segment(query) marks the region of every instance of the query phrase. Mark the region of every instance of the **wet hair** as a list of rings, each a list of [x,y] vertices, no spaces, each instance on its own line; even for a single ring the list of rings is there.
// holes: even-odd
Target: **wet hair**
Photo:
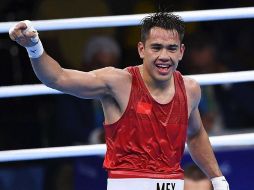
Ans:
[[[157,27],[168,30],[175,30],[178,32],[180,41],[181,42],[183,41],[185,29],[184,22],[180,16],[172,14],[173,13],[163,12],[159,12],[150,15],[144,18],[141,22],[141,42],[145,43],[150,32],[150,31],[153,27]]]

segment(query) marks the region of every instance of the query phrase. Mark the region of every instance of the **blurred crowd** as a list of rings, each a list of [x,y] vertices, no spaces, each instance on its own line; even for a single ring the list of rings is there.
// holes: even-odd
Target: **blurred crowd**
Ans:
[[[85,100],[65,95],[48,95],[42,96],[7,98],[0,99],[0,150],[62,146],[104,143],[103,124],[103,115],[100,103],[95,100]],[[185,40],[186,52],[183,60],[179,65],[179,69],[184,75],[254,70],[252,47],[254,40],[252,36],[254,31],[252,19],[187,23]],[[63,67],[87,71],[107,66],[122,68],[133,65],[141,64],[136,47],[140,37],[139,27],[123,27],[58,31],[40,32],[40,37],[47,52],[53,57],[60,62]],[[229,2],[216,0],[212,1],[204,1],[198,0],[192,1],[182,0],[169,4],[164,1],[134,1],[98,0],[88,1],[76,0],[72,1],[48,0],[37,1],[27,0],[2,0],[0,8],[1,22],[25,20],[25,19],[34,20],[82,17],[132,14],[153,12],[159,10],[187,11],[191,10],[242,7],[254,5],[251,1],[239,1]],[[85,189],[88,184],[84,184],[85,179],[90,182],[90,186],[98,183],[98,174],[102,181],[106,175],[100,170],[103,158],[98,158],[96,162],[92,159],[79,158],[45,161],[35,161],[31,163],[17,163],[13,165],[0,163],[0,190],[16,189],[10,184],[18,183],[20,188],[37,190],[44,189],[50,190]],[[201,86],[202,96],[199,108],[204,125],[209,135],[217,135],[229,133],[237,133],[254,129],[254,114],[253,109],[254,83],[242,83]],[[0,86],[31,84],[39,83],[32,70],[26,51],[8,38],[8,33],[0,34]],[[35,176],[32,181],[27,182],[20,177],[25,175]],[[92,163],[98,168],[93,168],[87,163]]]

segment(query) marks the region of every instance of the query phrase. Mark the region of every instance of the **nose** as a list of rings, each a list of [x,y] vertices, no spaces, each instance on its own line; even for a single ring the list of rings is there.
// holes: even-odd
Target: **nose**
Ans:
[[[160,53],[158,59],[159,57],[159,60],[163,61],[167,61],[171,59],[171,58],[167,50],[168,49],[162,48],[164,49],[161,49]]]

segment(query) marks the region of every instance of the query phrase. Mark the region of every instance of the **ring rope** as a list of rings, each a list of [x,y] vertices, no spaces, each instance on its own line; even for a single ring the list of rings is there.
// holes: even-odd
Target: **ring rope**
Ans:
[[[28,149],[16,150],[0,151],[0,162],[20,161],[29,160],[47,159],[58,158],[76,157],[83,156],[87,156],[104,155],[106,151],[106,144],[98,144],[96,145],[82,145],[74,146],[60,147],[46,148]],[[250,147],[254,148],[254,133],[249,133],[245,134],[241,134],[227,135],[210,137],[210,141],[214,150],[219,151],[233,149],[250,148]],[[188,151],[187,145],[184,153]]]
[[[43,20],[33,21],[36,29],[40,31],[70,29],[93,28],[103,27],[126,26],[130,26],[139,25],[141,20],[149,14],[138,14],[134,15],[126,15],[116,16],[96,17],[74,18],[67,19]],[[43,159],[81,156],[96,155],[104,155],[106,150],[105,144],[99,145],[90,145],[48,148],[32,149],[18,150],[0,151],[0,162]],[[220,20],[254,18],[254,7],[247,7],[243,8],[221,9],[191,11],[175,12],[183,18],[185,22],[207,21]],[[195,75],[188,75],[198,81],[201,85],[230,83],[235,82],[241,82],[254,81],[254,71],[245,71],[243,72],[222,73]],[[247,134],[228,135],[222,136],[210,137],[211,144],[215,150],[222,150],[236,148],[245,148],[254,147],[254,133],[249,133]],[[41,84],[36,85],[23,85],[0,87],[0,98],[47,94],[59,94],[60,92],[49,88]],[[12,25],[18,22],[2,22],[0,25],[0,33],[6,33]]]
[[[224,84],[228,83],[247,82],[254,81],[254,71],[242,71],[238,72],[233,72],[219,73],[207,74],[189,75],[185,75],[192,78],[196,80],[201,84],[199,85],[207,85]],[[25,96],[39,95],[54,94],[62,94],[59,91],[49,88],[42,84],[34,84],[32,85],[18,85],[6,86],[0,87],[0,98],[20,97]]]
[[[33,21],[33,25],[38,31],[61,30],[88,28],[110,27],[123,26],[134,26],[139,25],[141,20],[149,14],[134,14],[132,15],[109,16],[91,17],[75,18],[47,20],[41,20]],[[254,7],[246,7],[242,8],[233,8],[221,9],[203,10],[189,11],[175,12],[175,14],[180,15],[183,19],[186,22],[209,21],[222,20],[237,19],[241,19],[254,18]],[[2,22],[0,25],[0,33],[4,33],[8,32],[10,27],[14,25],[14,24],[18,22]]]

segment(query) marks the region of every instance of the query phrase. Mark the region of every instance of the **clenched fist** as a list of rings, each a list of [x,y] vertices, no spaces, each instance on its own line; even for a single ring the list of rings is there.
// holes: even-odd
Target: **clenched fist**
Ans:
[[[11,27],[9,31],[9,35],[11,39],[27,49],[29,57],[32,58],[37,58],[41,56],[43,52],[43,47],[40,40],[37,32],[30,21],[29,20],[25,20],[18,23]]]

